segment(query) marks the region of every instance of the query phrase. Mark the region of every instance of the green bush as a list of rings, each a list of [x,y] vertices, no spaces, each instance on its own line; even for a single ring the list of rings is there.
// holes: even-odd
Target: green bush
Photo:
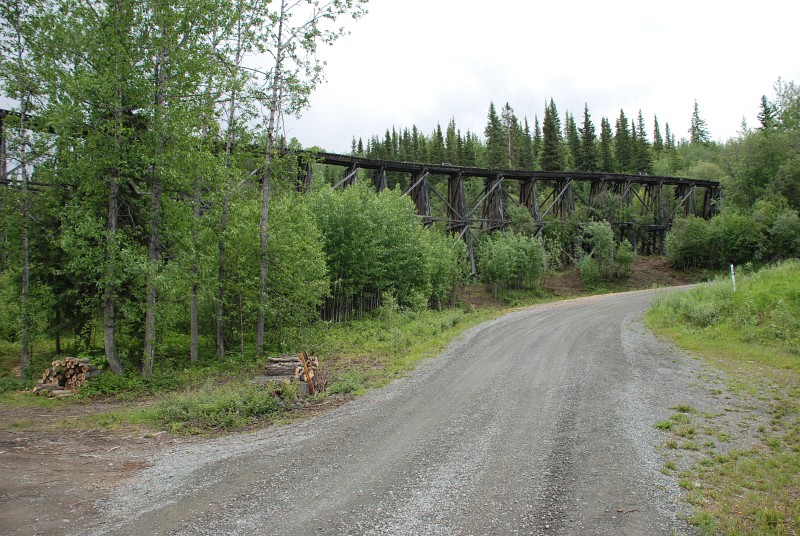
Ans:
[[[23,383],[17,378],[8,376],[0,377],[0,394],[8,392],[20,390],[23,388]]]
[[[796,257],[800,257],[800,219],[795,211],[787,211],[777,216],[769,231],[770,241],[771,257],[778,259],[786,259]]]
[[[538,288],[544,275],[544,254],[541,239],[510,232],[499,232],[483,237],[479,249],[478,270],[483,281],[487,284],[493,286],[496,294],[501,290],[529,288],[534,289]]]
[[[698,217],[691,216],[675,221],[666,238],[666,253],[671,264],[676,268],[693,269],[705,266],[708,260],[711,238],[711,234],[707,220]]]
[[[614,275],[616,279],[627,279],[633,275],[635,256],[635,252],[633,247],[627,239],[623,239],[618,246],[615,254],[614,267]]]
[[[597,288],[601,283],[603,279],[600,270],[598,262],[589,256],[584,256],[579,262],[579,271],[581,280],[587,288],[592,289]]]
[[[732,212],[725,212],[713,218],[709,223],[710,231],[711,267],[724,267],[731,263],[738,265],[759,259],[763,243],[763,238],[759,224],[752,217]]]
[[[349,371],[341,374],[328,386],[327,393],[332,394],[345,394],[357,392],[363,388],[365,380],[363,374],[357,371]]]
[[[430,305],[435,308],[440,309],[445,306],[454,304],[455,289],[460,285],[464,284],[468,279],[468,267],[465,259],[467,254],[466,244],[460,239],[449,237],[435,229],[431,229],[426,234],[428,249],[427,255],[428,263],[428,271],[430,275]]]
[[[635,253],[631,244],[626,238],[619,245],[615,245],[613,231],[610,224],[605,221],[588,223],[583,232],[583,242],[588,251],[582,255],[578,265],[582,280],[588,288],[595,288],[603,281],[628,278],[632,275],[635,257]]]

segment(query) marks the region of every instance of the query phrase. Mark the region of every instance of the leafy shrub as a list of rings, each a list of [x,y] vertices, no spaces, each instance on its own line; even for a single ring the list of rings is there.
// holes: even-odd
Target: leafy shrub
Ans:
[[[391,292],[401,307],[417,308],[427,306],[429,299],[436,307],[448,302],[453,286],[459,283],[464,275],[466,254],[462,245],[434,229],[425,229],[419,223],[413,202],[398,190],[385,190],[378,195],[365,185],[357,184],[342,191],[335,191],[327,187],[315,193],[310,200],[311,212],[321,230],[331,278],[335,282],[334,299],[340,304],[346,304],[357,296],[364,294]]]
[[[712,254],[710,264],[715,267],[723,267],[730,263],[739,264],[758,259],[762,247],[763,239],[759,225],[752,217],[732,212],[725,212],[711,219],[709,224],[710,232],[710,243]]]
[[[587,288],[593,289],[599,286],[603,279],[600,270],[598,262],[588,255],[587,256],[583,256],[579,262],[579,272],[582,281]]]
[[[511,232],[501,232],[485,236],[480,244],[478,267],[481,278],[486,283],[493,286],[496,294],[502,289],[537,288],[544,274],[544,257],[541,239],[518,234]]]
[[[579,262],[579,268],[582,280],[587,287],[592,288],[597,287],[601,281],[626,278],[632,276],[635,253],[628,239],[623,239],[619,245],[615,245],[613,231],[610,224],[605,221],[588,223],[583,232],[583,246],[588,248],[588,252],[583,254]]]
[[[667,233],[666,242],[667,257],[674,267],[686,269],[705,266],[708,260],[711,237],[708,221],[698,217],[690,216],[678,220],[673,224],[671,230]]]
[[[144,392],[146,388],[144,381],[141,376],[133,372],[121,375],[116,375],[109,371],[105,371],[99,376],[91,379],[85,386],[81,387],[80,393],[82,396],[105,395],[118,395],[122,393],[126,393],[134,397]]]
[[[795,211],[787,211],[777,216],[769,231],[771,252],[773,258],[787,258],[800,257],[800,219]]]
[[[468,280],[468,267],[465,260],[467,254],[466,245],[462,240],[449,237],[434,229],[430,229],[426,234],[428,249],[427,255],[428,263],[428,271],[430,275],[430,306],[439,309],[446,305],[452,305],[454,301],[454,290]]]
[[[618,279],[626,279],[632,276],[635,258],[635,252],[633,247],[627,239],[623,239],[618,246],[615,254],[614,265],[614,276]]]
[[[8,376],[0,377],[0,394],[12,391],[16,391],[23,388],[23,383],[17,378]]]

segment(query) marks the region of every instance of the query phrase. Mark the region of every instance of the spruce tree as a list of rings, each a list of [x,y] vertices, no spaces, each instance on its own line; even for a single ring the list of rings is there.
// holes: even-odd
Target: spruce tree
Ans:
[[[527,118],[525,117],[523,121],[523,125],[522,138],[520,146],[520,168],[526,170],[534,170],[534,164],[533,142]]]
[[[574,116],[569,112],[566,113],[566,122],[565,127],[568,151],[568,160],[567,169],[577,169],[577,164],[580,159],[581,147],[581,142]]]
[[[499,116],[497,114],[494,104],[490,102],[490,106],[487,119],[487,124],[484,131],[486,142],[486,160],[485,165],[490,168],[499,168],[503,167],[506,153],[505,144],[505,137]]]
[[[604,117],[601,120],[601,126],[599,150],[599,171],[608,172],[614,172],[616,167],[614,159],[614,152],[613,148],[614,142],[610,121]]]
[[[637,118],[638,132],[638,137],[635,141],[637,148],[637,163],[636,172],[648,174],[652,173],[652,163],[651,148],[646,136],[646,129],[645,124],[641,110],[640,110]]]
[[[668,122],[665,125],[665,150],[669,151],[675,149],[675,141],[674,136],[671,132]]]
[[[538,119],[538,115],[535,115],[534,120],[534,131],[532,143],[533,154],[533,158],[534,166],[539,163],[541,154],[543,141],[542,136],[542,132],[540,124]]]
[[[518,167],[520,156],[520,149],[519,145],[521,134],[521,129],[517,118],[513,110],[507,102],[502,110],[500,117],[500,123],[503,135],[503,142],[504,156],[502,164],[505,168],[512,169]]]
[[[664,147],[663,140],[657,116],[654,115],[654,120],[653,149],[656,155],[660,155]]]
[[[440,164],[444,161],[445,149],[444,137],[439,123],[438,122],[432,137],[432,141],[430,151],[430,163]]]
[[[760,109],[757,117],[761,125],[759,130],[768,130],[774,128],[776,125],[776,113],[775,106],[768,101],[766,95],[762,95],[760,103]]]
[[[445,140],[445,156],[444,161],[453,164],[458,164],[460,161],[460,150],[459,135],[457,134],[455,122],[454,118],[451,118],[446,129]]]
[[[690,139],[690,143],[694,145],[697,144],[707,145],[710,141],[710,136],[705,121],[700,117],[698,104],[695,99],[694,108],[691,119],[691,124],[689,129]]]
[[[563,170],[563,161],[561,147],[561,134],[560,121],[554,100],[551,98],[549,104],[546,104],[542,132],[542,150],[540,160],[540,166],[543,171],[559,171]]]
[[[633,145],[627,119],[622,109],[620,115],[616,122],[616,132],[614,140],[615,156],[618,171],[628,173],[633,171],[634,167],[633,155],[634,155]]]
[[[585,104],[583,125],[580,131],[580,156],[578,160],[578,170],[592,172],[598,170],[598,155],[595,128],[590,116],[588,108],[588,104]]]

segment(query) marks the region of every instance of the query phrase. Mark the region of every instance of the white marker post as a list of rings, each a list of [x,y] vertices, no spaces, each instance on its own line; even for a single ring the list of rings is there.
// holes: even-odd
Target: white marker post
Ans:
[[[736,290],[736,282],[735,277],[734,266],[731,262],[730,267],[730,272],[732,281],[733,289],[734,293]]]

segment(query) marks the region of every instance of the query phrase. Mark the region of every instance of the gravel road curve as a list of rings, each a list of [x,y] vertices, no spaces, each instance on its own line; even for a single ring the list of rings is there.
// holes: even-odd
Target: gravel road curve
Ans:
[[[264,534],[379,535],[587,534],[648,535],[692,532],[681,519],[677,485],[660,472],[663,461],[656,450],[661,438],[652,425],[669,415],[669,405],[685,400],[694,372],[688,359],[654,338],[638,321],[653,297],[653,290],[571,300],[522,310],[472,328],[451,344],[448,350],[404,379],[308,421],[171,449],[101,504],[103,517],[92,524],[89,534]]]

